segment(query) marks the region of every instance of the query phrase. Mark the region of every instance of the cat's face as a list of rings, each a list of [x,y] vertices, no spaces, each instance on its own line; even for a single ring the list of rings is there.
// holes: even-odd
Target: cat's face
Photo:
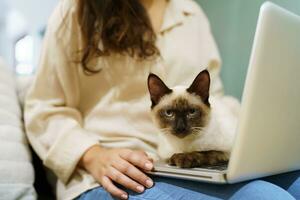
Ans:
[[[180,138],[183,138],[192,134],[199,134],[203,128],[207,125],[210,111],[209,96],[210,77],[208,71],[206,70],[200,72],[189,88],[180,86],[169,89],[159,77],[151,73],[148,78],[148,87],[152,103],[151,107],[154,120],[162,131],[167,134],[172,134]]]

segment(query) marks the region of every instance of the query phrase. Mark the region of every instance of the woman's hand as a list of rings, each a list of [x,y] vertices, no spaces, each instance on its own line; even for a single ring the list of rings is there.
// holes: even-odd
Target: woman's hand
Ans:
[[[140,193],[144,191],[145,187],[149,188],[153,186],[153,181],[141,171],[148,171],[152,170],[153,166],[153,160],[147,156],[146,152],[140,151],[136,151],[128,149],[118,149],[120,148],[113,149],[105,148],[95,145],[86,151],[80,160],[79,165],[89,172],[106,190],[114,196],[123,199],[129,198],[126,192],[118,188],[114,185],[113,181],[117,183],[122,185],[127,188]]]

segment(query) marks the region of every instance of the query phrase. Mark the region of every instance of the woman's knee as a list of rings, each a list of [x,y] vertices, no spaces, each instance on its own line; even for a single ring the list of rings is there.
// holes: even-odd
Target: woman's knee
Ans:
[[[231,200],[250,200],[254,199],[259,200],[295,200],[287,191],[283,189],[278,186],[271,183],[265,181],[257,180],[258,181],[253,181],[245,185],[236,192],[230,199]]]
[[[297,199],[300,199],[300,175],[290,186],[287,191],[293,196]]]

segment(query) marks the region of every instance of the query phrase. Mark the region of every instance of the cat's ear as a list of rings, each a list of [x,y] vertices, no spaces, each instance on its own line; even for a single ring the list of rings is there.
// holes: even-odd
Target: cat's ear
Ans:
[[[158,104],[160,100],[163,96],[172,92],[172,90],[168,88],[160,78],[154,74],[150,73],[148,77],[148,88],[150,95],[152,103],[152,108],[157,104]]]
[[[187,92],[195,94],[201,97],[202,101],[209,106],[209,100],[208,102],[209,96],[210,78],[209,72],[206,70],[204,70],[200,72],[194,80],[190,87],[187,90]]]

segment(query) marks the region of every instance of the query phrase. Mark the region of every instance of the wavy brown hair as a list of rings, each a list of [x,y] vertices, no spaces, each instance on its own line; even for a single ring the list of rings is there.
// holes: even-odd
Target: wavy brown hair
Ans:
[[[145,59],[159,54],[159,52],[155,45],[156,36],[147,13],[145,9],[139,1],[140,0],[78,0],[78,19],[83,37],[84,45],[82,51],[81,63],[85,72],[89,74],[97,73],[100,70],[93,70],[88,67],[88,61],[92,58],[109,55],[112,53],[127,54],[132,57],[136,57],[141,59]]]

